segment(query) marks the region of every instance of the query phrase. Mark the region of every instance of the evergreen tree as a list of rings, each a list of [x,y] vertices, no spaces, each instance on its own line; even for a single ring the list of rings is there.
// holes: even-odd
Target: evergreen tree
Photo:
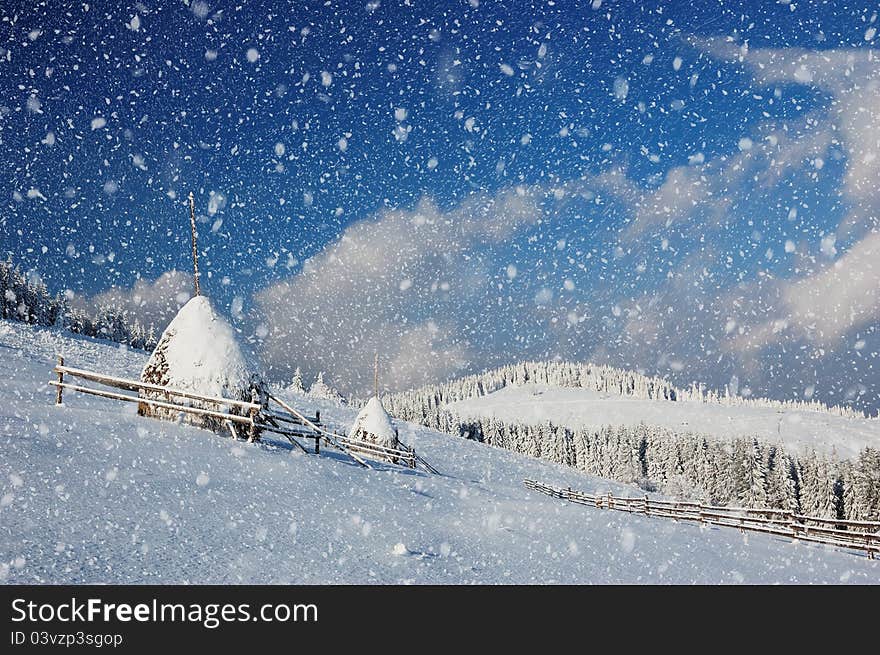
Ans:
[[[818,505],[818,516],[831,519],[842,517],[842,503],[843,487],[837,472],[836,462],[826,457],[821,457],[818,468],[818,482],[819,486]]]
[[[820,479],[819,461],[815,451],[811,451],[801,458],[800,476],[801,482],[801,492],[800,503],[802,513],[809,516],[821,516],[824,501]]]
[[[854,504],[854,508],[851,519],[876,521],[880,520],[880,450],[866,447],[861,451],[852,468],[851,492],[859,499],[858,505]]]
[[[859,495],[860,477],[858,469],[850,462],[843,462],[841,469],[841,475],[843,487],[842,503],[843,517],[848,520],[866,520],[862,518],[867,514],[867,510],[865,499]]]
[[[767,501],[769,507],[799,512],[798,486],[795,467],[790,457],[780,446],[771,449],[772,453],[768,474],[768,497]]]
[[[342,403],[344,399],[335,389],[324,381],[323,372],[319,372],[309,390],[309,395],[316,398],[330,400],[337,403]]]
[[[295,371],[291,381],[287,388],[290,392],[291,391],[299,393],[304,393],[305,390],[303,385],[302,374],[300,367],[296,367]]]

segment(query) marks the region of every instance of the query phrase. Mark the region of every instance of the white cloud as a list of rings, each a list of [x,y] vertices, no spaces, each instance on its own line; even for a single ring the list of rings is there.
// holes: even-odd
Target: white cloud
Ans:
[[[364,392],[371,384],[373,352],[378,352],[384,363],[383,376],[389,387],[402,388],[455,375],[476,360],[468,331],[475,312],[482,312],[481,300],[490,289],[491,250],[504,244],[519,231],[533,225],[540,216],[538,192],[520,189],[491,196],[475,196],[450,211],[442,211],[430,199],[423,199],[414,210],[392,210],[350,225],[336,242],[305,263],[303,269],[292,278],[271,286],[258,293],[255,299],[269,331],[264,344],[264,361],[271,372],[284,376],[298,366],[312,373],[322,370],[333,371],[334,381],[347,391]]]
[[[710,198],[711,192],[709,181],[699,168],[688,166],[680,166],[669,169],[662,184],[655,191],[645,190],[636,203],[634,220],[626,234],[629,238],[635,238],[651,227],[661,226],[688,219],[696,209]]]
[[[689,165],[670,168],[663,178],[647,187],[635,182],[622,166],[522,194],[510,192],[476,198],[446,212],[427,201],[410,211],[390,211],[352,225],[292,278],[261,291],[256,299],[270,329],[263,347],[267,365],[283,376],[299,365],[311,372],[326,370],[347,390],[369,390],[373,351],[382,354],[383,376],[391,387],[402,388],[525,357],[587,359],[669,375],[681,385],[697,380],[718,388],[735,377],[755,392],[790,397],[807,393],[837,403],[860,384],[869,386],[878,347],[878,235],[871,228],[879,203],[870,190],[877,180],[877,68],[869,51],[829,52],[752,50],[724,41],[697,44],[715,57],[744,62],[760,85],[811,84],[829,92],[832,101],[784,124],[768,120],[734,136],[725,155],[693,157]],[[845,155],[839,195],[845,223],[825,234],[834,250],[819,253],[820,239],[773,231],[774,221],[808,222],[812,207],[779,205],[777,189],[787,188],[796,175],[814,175],[817,161],[833,162]],[[542,211],[549,217],[583,216],[589,244],[543,252],[539,265],[496,251],[525,244],[545,230],[530,230]],[[781,281],[767,272],[769,251],[773,261],[788,256],[793,278]],[[622,232],[610,229],[608,216],[631,219]],[[582,263],[590,275],[571,274],[576,263]],[[562,237],[551,229],[548,244]],[[464,128],[479,129],[472,120]]]
[[[155,280],[138,279],[131,288],[113,287],[107,291],[92,297],[76,297],[73,302],[74,306],[93,309],[105,304],[120,308],[124,310],[146,327],[153,325],[157,334],[161,332],[183,304],[190,298],[193,288],[193,281],[190,273],[173,270],[164,273]]]
[[[851,211],[840,227],[843,231],[855,230],[863,233],[866,227],[876,226],[880,199],[876,193],[877,183],[880,178],[880,55],[872,49],[811,50],[798,48],[754,49],[738,45],[729,39],[716,38],[712,39],[692,39],[693,44],[712,56],[729,61],[738,61],[747,65],[758,84],[765,86],[788,83],[797,83],[812,86],[831,93],[834,97],[824,116],[815,121],[812,130],[826,140],[841,139],[847,155],[843,192],[852,204]]]
[[[637,240],[648,231],[691,223],[703,229],[718,228],[730,218],[730,208],[734,201],[744,199],[749,185],[758,190],[772,189],[795,171],[813,165],[811,161],[825,154],[835,139],[834,129],[816,129],[819,119],[812,113],[799,120],[790,121],[784,128],[772,122],[756,125],[751,137],[744,137],[732,145],[734,153],[706,160],[704,156],[692,157],[688,165],[669,168],[659,186],[644,188],[634,184],[618,185],[618,196],[626,201],[633,213],[633,220],[621,237],[628,241]]]
[[[825,347],[832,347],[849,333],[869,325],[880,324],[880,233],[873,233],[857,243],[835,262],[812,276],[779,283],[779,301],[772,314],[774,318],[761,323],[745,336],[734,343],[732,347],[746,350],[756,350],[793,337],[802,338]]]

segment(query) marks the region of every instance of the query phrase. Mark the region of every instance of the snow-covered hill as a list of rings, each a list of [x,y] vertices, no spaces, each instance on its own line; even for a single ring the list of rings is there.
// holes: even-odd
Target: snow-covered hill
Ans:
[[[665,427],[682,432],[698,432],[721,438],[755,436],[770,443],[781,443],[790,448],[801,451],[811,448],[824,453],[836,452],[842,458],[854,458],[863,447],[880,448],[880,419],[852,418],[819,411],[742,405],[726,405],[693,401],[678,401],[652,400],[602,393],[580,388],[565,388],[533,384],[520,386],[510,386],[484,396],[451,403],[448,408],[464,417],[493,416],[507,422],[538,423],[550,421],[573,428],[646,424]]]
[[[632,488],[584,475],[578,471],[402,423],[399,434],[444,473],[438,477],[382,465],[366,471],[329,452],[319,456],[303,455],[281,443],[244,444],[195,428],[136,416],[134,406],[67,393],[64,407],[55,407],[48,382],[56,351],[72,365],[130,376],[136,376],[147,355],[110,344],[0,321],[0,578],[5,583],[94,582],[147,583],[174,582],[211,583],[580,583],[595,582],[667,583],[880,582],[880,564],[857,554],[727,529],[706,529],[665,520],[572,505],[525,490],[521,481],[526,477],[592,492],[638,493]],[[318,402],[326,420],[340,428],[349,427],[356,410],[298,396],[287,396],[300,407]]]

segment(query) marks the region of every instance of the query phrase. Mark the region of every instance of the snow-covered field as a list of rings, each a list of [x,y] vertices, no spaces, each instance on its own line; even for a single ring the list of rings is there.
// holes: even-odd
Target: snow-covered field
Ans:
[[[643,423],[677,430],[704,433],[723,438],[742,436],[757,436],[770,443],[782,443],[797,450],[813,448],[820,452],[830,453],[834,451],[842,458],[854,457],[864,447],[880,448],[880,420],[848,418],[815,411],[743,406],[728,406],[701,402],[649,400],[606,394],[579,388],[563,388],[528,384],[517,387],[510,386],[483,397],[460,401],[449,405],[449,409],[465,417],[494,416],[507,422],[539,423],[548,421],[575,428],[608,425],[636,425]]]
[[[47,385],[56,352],[64,354],[70,365],[135,377],[146,359],[144,353],[19,324],[0,322],[0,579],[6,583],[172,583],[738,583],[880,583],[880,563],[856,554],[723,528],[709,528],[573,505],[525,490],[521,481],[526,477],[592,492],[638,493],[635,489],[597,479],[570,469],[401,423],[399,435],[444,473],[437,477],[377,464],[376,470],[363,470],[330,451],[320,456],[304,455],[280,443],[244,444],[194,428],[136,416],[135,406],[66,392],[64,407],[54,407],[54,390]],[[341,429],[349,426],[356,411],[324,403],[321,415]],[[309,410],[313,401],[298,397],[290,399]]]

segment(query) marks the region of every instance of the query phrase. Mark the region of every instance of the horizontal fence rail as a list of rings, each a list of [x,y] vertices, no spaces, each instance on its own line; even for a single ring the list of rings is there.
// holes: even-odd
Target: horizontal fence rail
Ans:
[[[369,464],[361,457],[339,442],[340,436],[324,428],[314,421],[280,399],[269,393],[269,401],[273,401],[289,414],[290,418],[297,421],[311,430],[313,434],[308,436],[314,439],[315,447],[317,454],[321,438],[335,448],[343,452],[363,467],[370,469]]]
[[[880,522],[840,520],[801,515],[789,510],[765,508],[723,507],[684,501],[675,501],[637,497],[618,497],[610,494],[600,495],[588,494],[568,488],[556,487],[526,478],[523,483],[528,489],[575,503],[603,509],[611,509],[665,518],[695,521],[706,524],[737,528],[744,532],[751,531],[788,537],[794,540],[818,543],[864,551],[871,560],[880,552]]]
[[[103,385],[130,391],[153,391],[162,393],[168,396],[185,398],[210,403],[238,408],[245,411],[258,410],[262,407],[255,403],[226,398],[207,395],[139,381],[100,374],[81,369],[58,365],[52,371],[57,374],[64,374],[99,383]]]
[[[342,444],[355,451],[368,456],[372,456],[404,464],[411,468],[416,468],[416,462],[412,453],[406,450],[392,448],[359,439],[353,439],[339,435],[337,438]]]
[[[184,405],[135,396],[96,389],[68,383],[60,383],[56,381],[50,381],[49,385],[78,392],[116,400],[141,403],[155,407],[179,411],[204,416],[250,425],[252,421],[249,417]]]

